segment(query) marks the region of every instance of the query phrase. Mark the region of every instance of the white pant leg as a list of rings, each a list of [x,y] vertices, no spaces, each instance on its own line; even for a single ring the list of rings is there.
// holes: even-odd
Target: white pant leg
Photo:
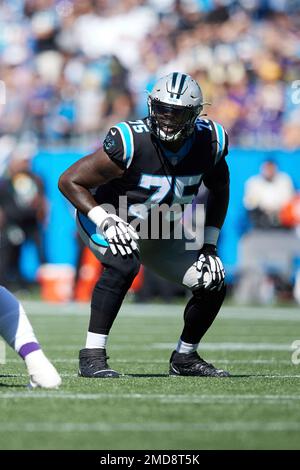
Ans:
[[[183,278],[186,272],[198,258],[200,246],[196,246],[192,249],[187,249],[191,241],[184,237],[181,239],[159,240],[139,240],[141,261],[144,265],[166,279],[182,285]]]
[[[33,342],[38,343],[33,331],[33,329],[29,321],[22,305],[15,296],[4,287],[0,285],[0,334],[10,346],[18,352],[19,350],[24,344]]]

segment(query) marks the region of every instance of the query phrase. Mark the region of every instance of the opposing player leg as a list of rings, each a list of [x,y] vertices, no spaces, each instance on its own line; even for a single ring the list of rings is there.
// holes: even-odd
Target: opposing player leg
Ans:
[[[40,346],[22,305],[13,294],[9,292],[6,288],[0,286],[0,334],[5,340],[20,356],[25,362],[30,378],[30,386],[33,388],[37,387],[50,388],[57,388],[61,383],[61,379],[58,373],[54,367],[44,354]]]
[[[133,254],[124,258],[119,254],[113,255],[105,239],[97,232],[96,227],[88,218],[79,213],[77,215],[77,223],[79,234],[84,242],[101,262],[104,267],[104,271],[96,284],[92,295],[90,321],[87,335],[85,348],[80,351],[79,356],[79,375],[85,377],[97,378],[118,377],[119,373],[110,368],[107,362],[108,357],[106,353],[106,347],[110,330],[117,315],[126,294],[139,270],[140,264],[138,257]]]
[[[197,349],[201,340],[214,321],[221,307],[225,297],[226,291],[226,287],[222,286],[220,290],[214,290],[210,291],[203,288],[192,292],[192,296],[189,301],[184,311],[184,326],[176,348],[171,355],[170,364],[170,375],[214,376],[221,377],[230,375],[225,371],[217,368],[203,360],[197,353]],[[162,276],[169,280],[182,284],[185,275],[187,271],[198,258],[199,252],[199,247],[190,250],[186,248],[191,241],[183,237],[182,239],[172,240],[145,240],[140,242],[141,250],[141,261],[147,266],[155,271]]]

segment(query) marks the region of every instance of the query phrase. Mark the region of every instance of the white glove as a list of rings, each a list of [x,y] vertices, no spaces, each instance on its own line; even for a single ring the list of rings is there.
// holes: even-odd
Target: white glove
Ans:
[[[192,289],[193,291],[203,287],[206,290],[213,290],[215,289],[220,290],[224,283],[225,275],[225,271],[222,263],[219,257],[217,256],[216,247],[212,245],[204,245],[201,251],[198,259],[187,271],[183,279],[183,284]]]
[[[113,255],[117,255],[119,253],[124,257],[131,254],[135,251],[138,251],[138,246],[136,240],[140,239],[134,228],[119,217],[113,214],[109,214],[98,205],[89,211],[88,216],[97,226],[103,234],[108,242]]]

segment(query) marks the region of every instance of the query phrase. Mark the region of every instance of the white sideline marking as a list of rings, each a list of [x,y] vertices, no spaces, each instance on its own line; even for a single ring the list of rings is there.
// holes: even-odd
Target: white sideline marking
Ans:
[[[259,379],[271,379],[296,378],[300,378],[300,374],[281,375],[279,374],[270,375],[264,374],[262,375],[258,374],[254,374],[249,376],[246,375],[245,378],[258,380]],[[77,373],[60,373],[61,378],[62,377],[71,378],[78,378],[81,380]],[[15,378],[28,377],[28,374],[21,373],[21,374],[16,373],[14,374],[9,375],[6,377],[1,377],[4,378]],[[128,372],[126,373],[120,374],[120,378],[126,379],[130,379],[134,378],[134,374]],[[4,394],[0,392],[0,399],[3,395]],[[170,377],[166,374],[164,378]],[[147,378],[147,374],[145,374],[145,378]],[[232,378],[236,377],[235,376],[234,373]],[[193,379],[198,380],[198,377]],[[202,379],[208,379],[204,377],[203,377]],[[194,377],[190,377],[188,378],[192,378]],[[156,377],[151,377],[154,378]],[[173,376],[172,379],[174,378]]]
[[[236,306],[224,306],[218,316],[223,319],[231,319],[256,320],[293,321],[300,321],[299,309],[297,307],[285,308],[279,308]],[[61,304],[53,305],[38,301],[24,301],[23,303],[30,316],[58,316],[64,319],[69,316],[76,317],[87,316],[89,311],[89,303],[72,303],[64,305]],[[177,315],[181,315],[186,305],[154,304],[136,304],[123,303],[122,308],[121,315],[128,317],[150,318],[157,317],[161,318],[163,313],[163,317],[171,317],[176,318]]]
[[[248,351],[292,351],[291,344],[264,343],[248,343],[226,342],[210,342],[206,343],[201,343],[198,350],[205,350],[216,351],[214,350]],[[152,349],[170,349],[174,347],[173,343],[153,343],[151,346]]]
[[[285,432],[289,431],[300,432],[300,423],[284,421],[265,422],[255,421],[251,422],[247,421],[240,421],[234,422],[229,422],[190,423],[174,422],[176,423],[160,422],[132,423],[123,423],[111,424],[102,422],[88,423],[77,423],[71,422],[55,423],[43,422],[13,423],[1,423],[0,432],[23,432],[42,433],[91,432],[126,432],[130,431],[137,432],[184,432],[200,431],[217,432]]]
[[[240,360],[236,359],[231,359],[207,358],[207,362],[212,362],[228,364],[249,364],[247,365],[256,364],[273,364],[271,365],[281,364],[292,365],[291,360],[287,360],[267,359],[253,359],[255,360],[247,359]],[[154,359],[156,360],[144,359],[113,359],[113,363],[136,364],[166,364],[167,362],[166,360]],[[67,359],[65,358],[56,358],[51,360],[51,362],[56,363],[78,363],[78,359],[72,358]],[[20,364],[22,363],[21,359],[7,359],[5,363],[15,363]]]
[[[255,351],[253,352],[262,351],[292,351],[291,344],[269,343],[253,343],[217,342],[208,342],[206,343],[200,344],[199,351],[205,350],[214,351],[224,350],[231,351]],[[124,350],[133,351],[149,351],[150,349],[159,350],[168,350],[172,351],[175,347],[175,343],[166,343],[149,343],[149,345],[144,345],[136,346],[131,343],[113,345],[111,348],[111,352]],[[73,351],[78,355],[78,347],[75,345],[47,345],[44,341],[45,351]]]
[[[74,393],[59,391],[29,391],[27,392],[6,392],[0,393],[0,399],[14,399],[19,398],[23,399],[27,398],[34,399],[50,399],[84,400],[114,399],[143,400],[158,400],[159,402],[166,403],[168,402],[173,403],[177,402],[184,403],[203,403],[201,402],[217,404],[240,401],[255,401],[260,402],[264,401],[269,402],[287,402],[298,401],[300,400],[300,396],[296,395],[277,395],[271,394],[267,395],[253,394],[239,394],[235,395],[213,394],[201,394],[197,395],[179,394],[158,394],[120,393],[116,394],[110,393]]]

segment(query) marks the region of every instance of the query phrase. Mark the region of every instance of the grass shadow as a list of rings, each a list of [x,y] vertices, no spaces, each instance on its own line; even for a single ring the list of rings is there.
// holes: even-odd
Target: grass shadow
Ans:
[[[0,383],[0,389],[1,387],[6,388],[26,388],[27,386],[27,384],[9,384],[1,382]],[[16,378],[20,379],[21,378],[20,375],[16,374],[0,374],[0,380],[1,378],[5,379]]]
[[[138,377],[143,378],[160,377],[158,378],[168,377],[183,378],[181,377],[190,378],[194,378],[198,379],[199,378],[204,379],[202,378],[207,378],[212,379],[210,378],[225,379],[239,378],[260,377],[267,377],[270,375],[266,374],[265,375],[261,374],[231,374],[230,376],[226,377],[221,377],[199,376],[185,376],[173,375],[171,376],[167,373],[163,374],[122,374],[121,377],[133,377],[131,378]]]
[[[165,377],[169,377],[169,374],[124,374],[120,377],[133,377],[131,378],[138,377],[143,378],[158,377],[160,378]]]
[[[21,388],[26,389],[27,387],[27,385],[23,384],[9,384],[1,383],[0,381],[0,388]]]

